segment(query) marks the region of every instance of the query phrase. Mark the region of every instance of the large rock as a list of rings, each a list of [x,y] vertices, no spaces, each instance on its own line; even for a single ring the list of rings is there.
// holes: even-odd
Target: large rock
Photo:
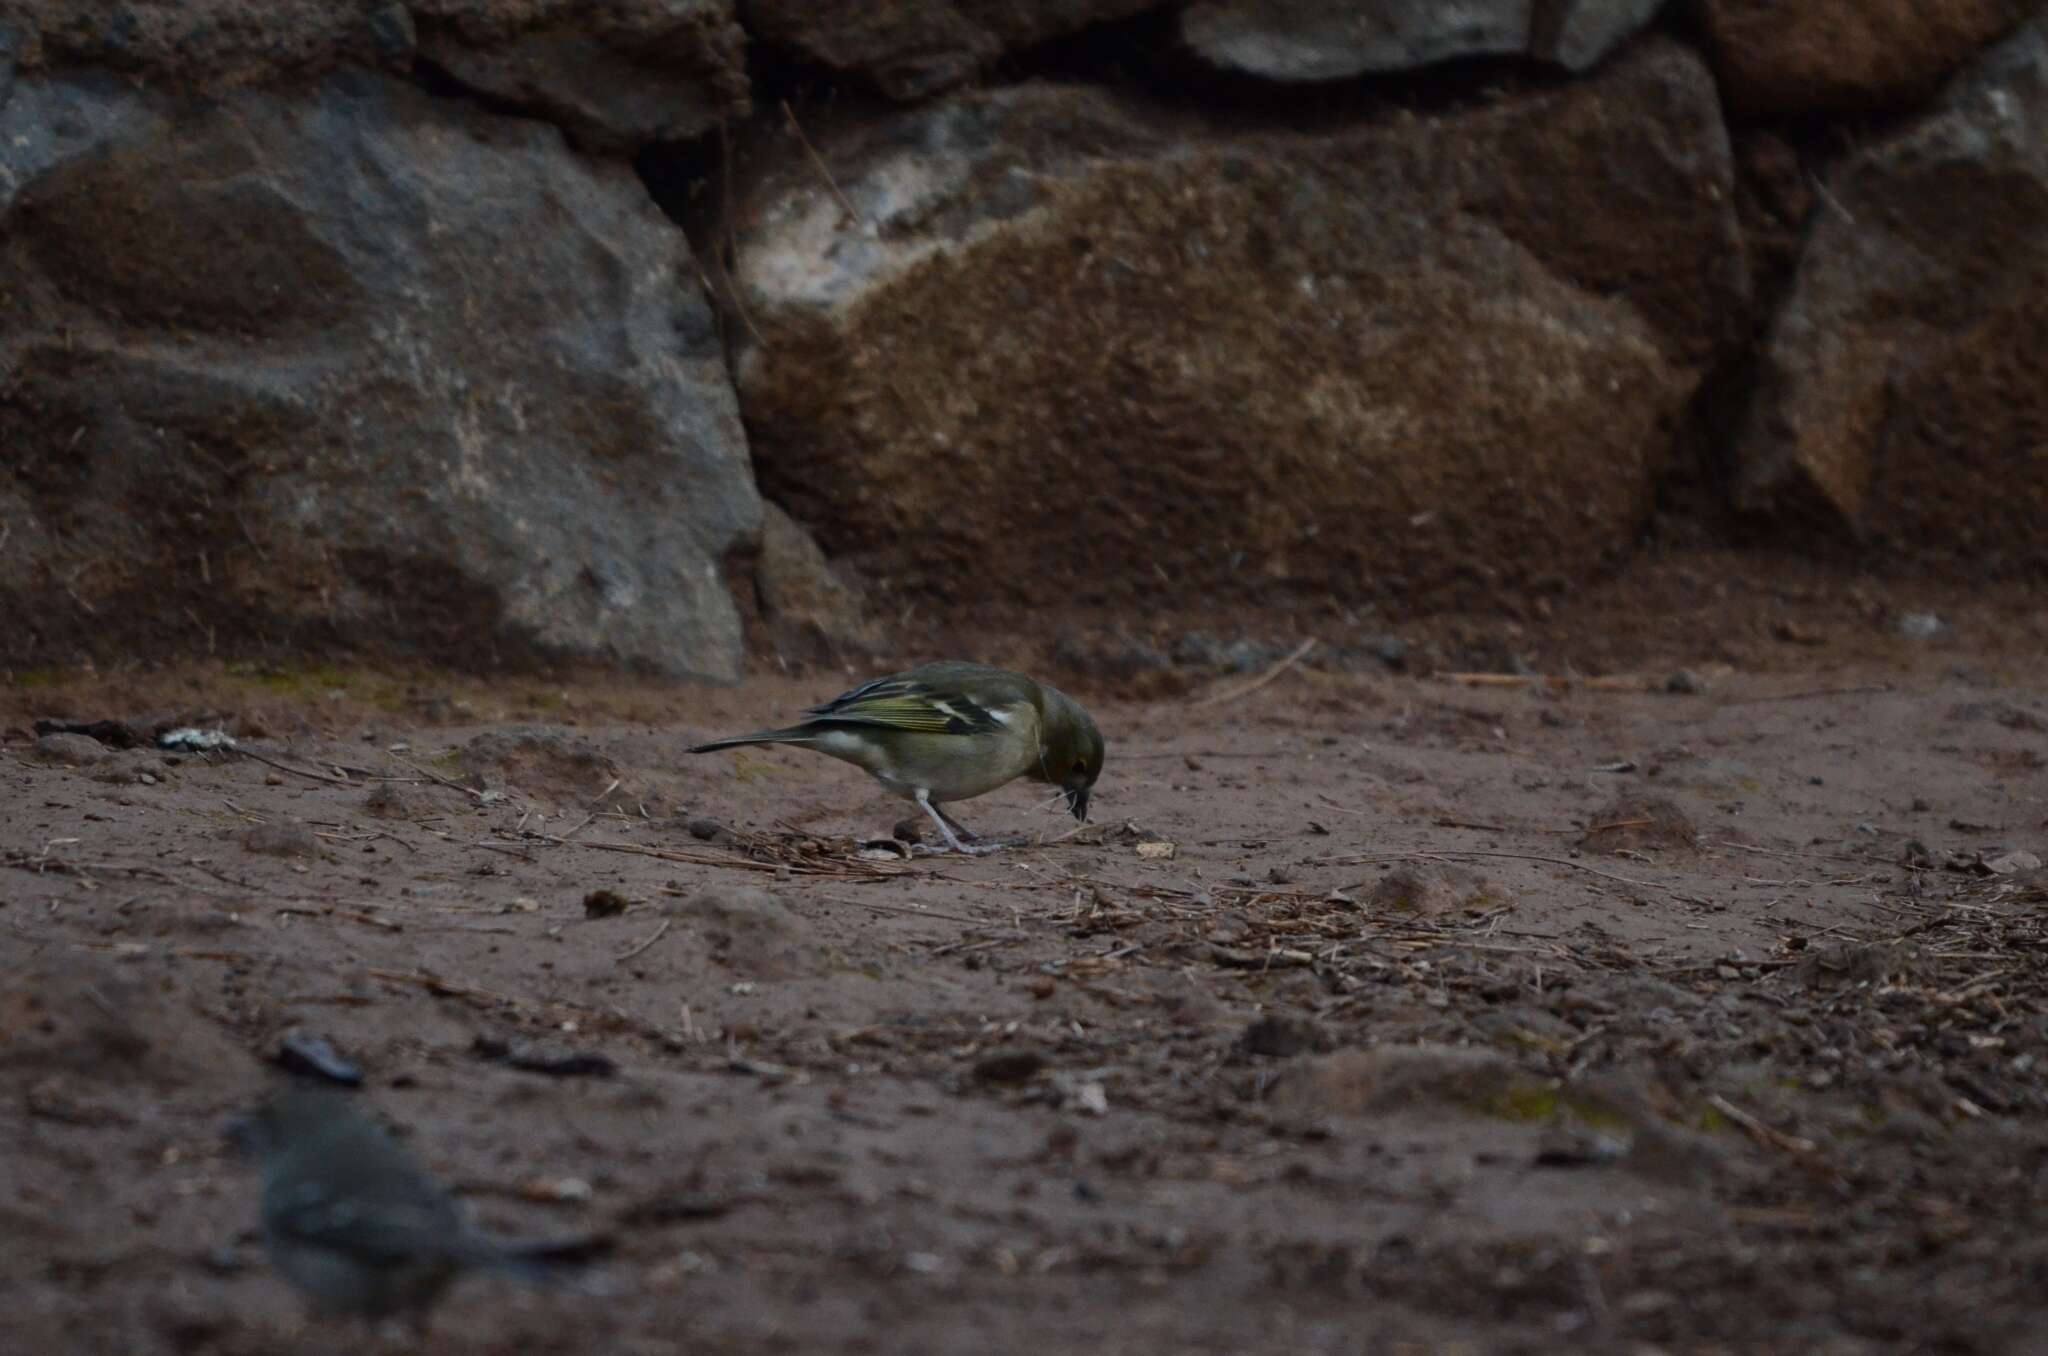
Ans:
[[[835,569],[811,534],[773,502],[764,502],[760,545],[754,571],[756,601],[770,633],[768,639],[778,653],[837,658],[873,653],[884,641],[880,626],[868,615],[860,591]]]
[[[1343,135],[1226,139],[1099,93],[1034,85],[963,97],[885,123],[813,132],[854,217],[797,148],[741,196],[735,308],[762,337],[740,354],[741,387],[764,487],[880,591],[990,626],[1028,622],[1035,608],[1103,605],[1145,612],[1164,596],[1202,606],[1233,597],[1485,602],[1500,588],[1578,579],[1630,546],[1647,512],[1655,469],[1711,346],[1747,302],[1727,150],[1707,72],[1680,48],[1655,43],[1600,80],[1546,99],[1440,120],[1398,120]]]
[[[2035,24],[1993,51],[1927,117],[1853,155],[1833,173],[1790,300],[1775,325],[1758,394],[1738,446],[1738,502],[1754,511],[1820,519],[1896,554],[1956,563],[1971,572],[2048,564],[2048,384],[2048,189],[2048,32]]]
[[[0,286],[13,308],[0,345],[0,502],[10,567],[0,577],[0,658],[9,663],[286,643],[404,651],[475,666],[502,659],[590,655],[666,673],[735,676],[741,635],[720,562],[758,531],[759,507],[713,321],[685,243],[626,169],[579,161],[551,128],[431,99],[379,77],[341,75],[291,100],[248,92],[208,105],[175,103],[95,79],[25,79],[0,115]]]
[[[102,67],[182,85],[225,87],[325,69],[338,65],[405,61],[410,22],[405,6],[385,0],[129,0],[115,5],[104,0],[0,0],[0,28],[14,28],[25,68]]]
[[[1911,104],[1924,99],[1980,49],[2039,8],[2037,0],[1735,0],[1693,0],[1710,40],[1726,100],[1741,113],[1774,115],[1859,112]]]
[[[135,0],[0,0],[0,26],[16,28],[28,66],[57,70],[88,65],[135,73],[153,84],[218,90],[241,85],[305,81],[338,66],[384,65],[401,72],[423,54],[454,78],[485,94],[559,121],[582,139],[608,148],[694,136],[747,108],[744,39],[730,0],[612,0],[600,6],[576,0]]]
[[[1127,18],[1162,6],[1167,0],[1036,0],[1028,4],[991,4],[984,0],[742,0],[741,15],[749,30],[763,42],[800,62],[861,80],[888,97],[903,101],[922,99],[971,80],[1005,54],[1068,35],[1098,23]]]
[[[568,10],[550,16],[547,25],[500,38],[444,22],[430,25],[419,36],[421,54],[459,83],[493,98],[529,110],[564,127],[579,143],[598,150],[628,151],[644,144],[688,140],[748,111],[748,84],[745,72],[745,35],[734,18],[731,0],[645,0],[635,5],[602,7],[589,14]]]
[[[1190,51],[1219,69],[1282,83],[1319,82],[1418,69],[1456,58],[1529,56],[1577,71],[1591,67],[1654,17],[1664,0],[1383,0],[1365,5],[1353,0],[1197,0],[1180,13],[1180,36]]]

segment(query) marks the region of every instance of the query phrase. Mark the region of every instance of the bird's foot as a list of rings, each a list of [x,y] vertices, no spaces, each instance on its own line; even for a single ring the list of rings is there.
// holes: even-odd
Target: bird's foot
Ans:
[[[970,842],[956,839],[944,845],[911,844],[909,850],[913,856],[942,856],[955,853],[972,856],[985,856],[1001,851],[1006,847],[1015,845],[1006,841],[977,839]]]

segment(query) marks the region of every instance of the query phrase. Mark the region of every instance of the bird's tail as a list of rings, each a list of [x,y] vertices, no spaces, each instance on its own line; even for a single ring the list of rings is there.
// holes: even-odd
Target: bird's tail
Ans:
[[[810,742],[816,736],[816,731],[806,726],[795,726],[781,729],[761,731],[719,739],[689,748],[688,752],[695,754],[712,752],[740,746]]]
[[[537,1243],[507,1244],[480,1238],[466,1238],[459,1260],[463,1265],[499,1273],[526,1284],[541,1285],[558,1284],[577,1274],[610,1251],[613,1245],[609,1237],[595,1236],[579,1239]]]

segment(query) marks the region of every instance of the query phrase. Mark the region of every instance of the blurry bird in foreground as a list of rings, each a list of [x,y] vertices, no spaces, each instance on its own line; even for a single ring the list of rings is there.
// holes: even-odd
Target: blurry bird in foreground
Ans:
[[[811,749],[862,767],[892,793],[915,802],[929,814],[948,846],[961,853],[995,852],[1001,844],[980,842],[939,807],[941,803],[974,798],[1022,777],[1056,785],[1076,819],[1086,819],[1090,793],[1104,762],[1104,742],[1090,716],[1061,691],[1016,672],[965,662],[941,661],[872,680],[806,712],[807,719],[792,726],[720,739],[690,748],[695,754],[754,744],[787,744]]]
[[[589,1242],[522,1246],[497,1243],[472,1232],[456,1203],[382,1128],[356,1110],[349,1095],[325,1089],[290,1088],[229,1125],[229,1140],[259,1158],[262,1175],[261,1221],[267,1250],[275,1266],[324,1312],[350,1314],[373,1320],[407,1314],[418,1326],[452,1280],[464,1269],[490,1270],[534,1283],[558,1278],[564,1267],[584,1260],[600,1246]]]

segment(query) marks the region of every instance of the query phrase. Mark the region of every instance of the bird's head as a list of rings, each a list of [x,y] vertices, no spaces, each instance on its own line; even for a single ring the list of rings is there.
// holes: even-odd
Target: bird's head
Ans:
[[[1041,762],[1044,779],[1059,786],[1074,817],[1086,821],[1091,790],[1103,767],[1106,745],[1093,720],[1079,705],[1055,689],[1047,689]]]
[[[223,1128],[224,1136],[235,1149],[260,1159],[269,1158],[294,1146],[314,1142],[336,1128],[351,1123],[357,1115],[343,1094],[323,1089],[291,1087],[276,1092],[251,1111],[233,1117]]]

